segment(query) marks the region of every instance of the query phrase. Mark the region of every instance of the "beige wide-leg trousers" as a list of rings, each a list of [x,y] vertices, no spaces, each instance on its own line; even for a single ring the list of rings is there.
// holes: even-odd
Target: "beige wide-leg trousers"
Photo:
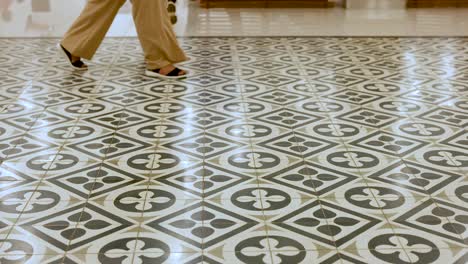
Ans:
[[[169,15],[167,11],[167,0],[132,0],[133,8],[132,12],[139,39],[145,54],[145,60],[149,69],[159,69],[168,65],[188,60],[178,43],[170,21]],[[101,43],[119,10],[126,0],[89,0],[82,13],[66,34],[61,43],[64,47],[74,55],[86,59],[91,60],[96,51]]]

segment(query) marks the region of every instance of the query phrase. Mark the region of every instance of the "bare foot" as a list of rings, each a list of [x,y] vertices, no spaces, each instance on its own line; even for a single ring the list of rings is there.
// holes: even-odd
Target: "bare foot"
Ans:
[[[167,75],[168,74],[176,68],[174,65],[169,65],[167,66],[166,66],[160,69],[159,73],[163,75]],[[178,75],[180,76],[185,75],[186,75],[186,72],[183,70],[181,70]]]

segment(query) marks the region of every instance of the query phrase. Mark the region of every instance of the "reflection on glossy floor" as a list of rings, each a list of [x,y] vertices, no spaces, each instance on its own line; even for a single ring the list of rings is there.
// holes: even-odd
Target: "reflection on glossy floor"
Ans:
[[[187,0],[178,0],[178,7],[179,22],[176,27],[176,31],[179,36],[284,36],[285,34],[293,36],[392,36],[468,36],[468,9],[405,9],[405,0],[348,0],[348,9],[340,7],[328,9],[301,9],[289,8],[273,9],[251,8],[222,8],[206,9],[200,8],[196,2]],[[75,0],[71,1],[57,0],[26,0],[22,1],[0,0],[0,37],[44,36],[60,37],[69,27],[82,8],[86,0]],[[135,36],[136,34],[130,12],[132,6],[128,3],[120,12],[110,31],[108,36]]]
[[[143,60],[138,42],[135,38],[107,39],[87,73],[71,72],[55,52],[55,39],[0,40],[0,138],[0,263],[325,263],[465,263],[468,259],[468,172],[468,38],[295,38],[184,38],[180,39],[191,60],[183,66],[192,70],[193,76],[181,82],[163,81],[142,76]]]

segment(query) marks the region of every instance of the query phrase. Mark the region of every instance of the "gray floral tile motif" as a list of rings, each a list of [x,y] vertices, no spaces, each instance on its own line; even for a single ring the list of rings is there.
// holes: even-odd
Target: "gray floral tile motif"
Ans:
[[[380,162],[377,156],[366,152],[353,150],[354,151],[338,151],[327,156],[327,161],[331,164],[335,165],[335,166],[347,169],[364,169],[376,167]]]
[[[310,94],[320,94],[318,95],[330,93],[330,91],[334,91],[336,88],[332,85],[323,83],[316,81],[312,81],[305,83],[293,84],[291,89],[297,93],[300,93],[306,95],[306,96],[310,96]]]
[[[402,98],[409,99],[422,102],[431,104],[435,104],[437,105],[453,98],[453,96],[451,95],[444,94],[427,91],[417,90],[416,90],[399,96]]]
[[[321,139],[297,132],[290,132],[290,133],[259,143],[258,145],[291,155],[301,157],[308,157],[316,154],[323,150],[332,148],[339,144],[322,139]]]
[[[339,116],[338,115],[338,119],[368,126],[372,127],[379,128],[392,123],[402,118],[401,116],[369,109],[363,109],[357,109]]]
[[[336,71],[351,67],[352,67],[352,64],[327,60],[320,60],[318,61],[306,64],[304,65],[311,68],[315,68],[327,70]]]
[[[212,91],[206,90],[202,90],[204,91],[198,91],[190,94],[186,94],[179,96],[175,97],[175,99],[203,106],[207,106],[227,101],[228,101],[235,98],[235,97],[224,94]]]
[[[68,74],[70,75],[60,76],[40,81],[46,85],[50,85],[59,88],[65,88],[83,84],[88,84],[96,81],[95,80],[90,78],[89,78],[78,75]]]
[[[190,69],[198,70],[209,71],[224,68],[229,66],[229,64],[216,62],[208,60],[198,60],[193,62],[185,64],[184,63],[184,67],[186,67]]]
[[[438,80],[433,82],[425,84],[421,87],[421,89],[431,91],[447,93],[463,93],[468,91],[468,87],[466,84],[462,83],[452,82],[445,80]]]
[[[315,201],[291,213],[273,221],[274,224],[284,228],[333,246],[340,246],[346,243],[365,232],[380,222],[380,220],[338,206],[324,201]]]
[[[140,74],[136,74],[134,75],[119,77],[111,80],[109,81],[118,85],[122,85],[130,88],[134,88],[141,87],[141,86],[154,84],[159,82],[159,80],[154,78],[144,76]]]
[[[396,156],[405,156],[423,147],[428,144],[426,142],[407,137],[403,137],[398,135],[380,131],[377,131],[365,137],[352,142],[350,144],[355,146],[360,147],[378,152]]]
[[[204,202],[202,203],[193,205],[183,210],[147,223],[147,225],[157,230],[161,231],[188,243],[200,248],[207,247],[214,245],[226,238],[249,229],[258,224],[255,220],[239,215],[235,213],[216,206],[209,203]],[[183,236],[184,230],[190,231],[192,237],[187,237]]]
[[[331,192],[337,187],[344,186],[357,178],[356,176],[348,174],[344,172],[337,171],[315,164],[309,162],[305,163],[301,162],[277,172],[272,173],[266,176],[262,177],[262,179],[282,185],[307,193],[318,196]]]
[[[371,259],[374,261],[382,261],[390,263],[411,263],[410,261],[417,263],[430,263],[438,260],[439,259],[448,259],[441,254],[441,250],[430,240],[424,237],[419,236],[406,233],[396,233],[390,232],[388,233],[379,235],[369,241],[369,248],[371,249],[369,252],[371,256],[365,256],[366,259]],[[397,241],[401,241],[401,243],[395,242]]]
[[[218,193],[229,189],[229,188],[251,179],[251,177],[235,172],[227,170],[217,166],[207,163],[203,163],[190,168],[186,169],[157,178],[156,181],[164,183],[168,185],[196,195],[202,197],[209,197]]]
[[[253,62],[245,64],[243,64],[247,67],[250,67],[258,70],[273,71],[274,71],[293,66],[289,63],[280,62],[272,60],[260,60],[258,61]]]
[[[156,100],[160,99],[160,97],[154,96],[137,91],[126,91],[124,92],[110,95],[98,98],[98,99],[118,105],[125,106],[129,106],[137,104],[141,104],[147,102]]]
[[[436,137],[440,136],[446,133],[446,128],[437,124],[438,123],[428,122],[418,122],[419,120],[415,122],[414,121],[404,122],[403,124],[399,125],[398,129],[402,132],[410,136],[414,136],[423,138]]]
[[[422,76],[418,76],[414,75],[409,76],[405,74],[398,73],[381,79],[383,80],[396,83],[407,85],[421,85],[429,82],[434,80],[434,79]]]
[[[48,111],[40,111],[42,112],[37,112],[25,115],[13,117],[3,120],[3,122],[23,130],[27,130],[38,129],[57,124],[65,123],[73,119],[72,118],[56,113]]]
[[[230,115],[224,113],[220,113],[209,109],[202,109],[193,112],[169,118],[169,120],[177,122],[181,124],[188,124],[196,127],[202,129],[208,129],[222,125],[236,120],[236,118]]]
[[[408,161],[400,161],[388,167],[369,176],[368,177],[375,180],[388,183],[422,193],[423,194],[429,193],[430,194],[434,193],[442,189],[463,176],[452,173],[425,166],[420,164]]]
[[[450,125],[458,127],[464,127],[468,125],[468,114],[461,112],[448,109],[440,108],[436,108],[420,115],[421,116],[417,116],[422,119]]]
[[[323,119],[322,117],[310,114],[303,113],[295,110],[289,109],[278,109],[278,110],[258,116],[252,118],[255,120],[260,121],[274,125],[279,125],[279,126],[291,129],[295,129],[320,120]]]
[[[61,92],[54,92],[45,94],[35,95],[31,97],[27,97],[23,96],[22,99],[26,100],[38,105],[44,106],[50,106],[68,103],[76,101],[83,99],[83,97],[79,96],[70,93],[59,91]]]
[[[244,146],[244,144],[230,140],[217,136],[213,134],[205,133],[200,134],[191,136],[191,137],[168,143],[163,145],[165,148],[171,149],[200,158],[208,159],[221,154]]]
[[[396,218],[395,222],[442,237],[461,243],[466,243],[468,234],[467,229],[468,210],[466,208],[439,200],[427,200],[427,201],[408,211]]]
[[[349,86],[356,85],[362,82],[366,81],[366,79],[364,78],[342,74],[332,74],[334,75],[330,75],[317,78],[316,80],[321,82],[328,83],[334,85],[349,87]]]
[[[269,103],[280,105],[288,105],[308,98],[310,97],[288,91],[278,90],[271,90],[273,91],[268,91],[264,93],[258,94],[254,95],[256,96],[251,96],[250,98]]]
[[[84,208],[80,205],[56,213],[42,218],[31,221],[22,225],[24,229],[28,231],[32,234],[63,250],[73,249],[99,238],[123,229],[132,225],[132,223],[120,217],[107,212],[91,204],[86,204]]]
[[[464,130],[463,130],[449,138],[446,139],[440,142],[441,143],[450,146],[463,149],[468,149],[468,132]]]
[[[438,166],[445,167],[459,167],[461,168],[468,167],[468,157],[465,152],[457,150],[443,149],[438,150],[429,150],[423,154],[424,160],[431,164]]]
[[[134,139],[121,134],[115,133],[110,134],[88,140],[69,145],[68,146],[73,149],[91,156],[95,157],[99,159],[110,159],[129,153],[133,152],[137,152],[143,149],[147,148],[151,146],[151,144]]]
[[[55,145],[28,135],[24,135],[6,139],[0,141],[0,158],[3,159],[14,158],[50,149],[57,146]]]
[[[340,101],[347,102],[352,104],[356,104],[363,105],[380,99],[384,97],[382,96],[358,91],[350,90],[346,89],[330,95],[325,96],[326,98],[333,99]]]
[[[145,115],[128,110],[118,110],[118,111],[91,117],[84,119],[87,121],[96,125],[113,130],[118,129],[116,128],[122,129],[130,127],[152,121],[157,120],[157,118]]]
[[[219,85],[231,81],[232,79],[224,77],[225,76],[215,76],[208,74],[203,73],[198,75],[192,76],[183,81],[186,83],[202,87],[206,87],[210,86]]]
[[[124,171],[104,163],[95,165],[81,169],[52,178],[50,182],[63,189],[71,192],[83,198],[93,198],[131,185],[145,180],[143,177],[130,173]]]
[[[0,194],[3,190],[7,190],[27,184],[35,181],[35,179],[21,172],[7,166],[3,164],[4,165],[0,165]]]
[[[271,74],[264,74],[266,75],[257,76],[247,79],[247,80],[252,82],[271,86],[276,87],[282,86],[299,81],[301,79],[295,78],[293,78],[285,75]]]

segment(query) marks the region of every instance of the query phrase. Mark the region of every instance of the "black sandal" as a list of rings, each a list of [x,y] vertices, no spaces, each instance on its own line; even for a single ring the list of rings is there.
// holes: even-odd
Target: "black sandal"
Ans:
[[[58,44],[57,47],[65,59],[67,59],[71,66],[76,70],[87,70],[88,68],[88,66],[80,60],[79,60],[72,62],[72,54],[67,50],[60,44]]]
[[[150,77],[154,77],[164,79],[179,79],[186,78],[188,73],[186,72],[185,74],[179,75],[183,70],[180,69],[176,67],[175,69],[170,72],[166,75],[161,74],[160,71],[162,69],[147,70],[145,71],[145,75]]]

